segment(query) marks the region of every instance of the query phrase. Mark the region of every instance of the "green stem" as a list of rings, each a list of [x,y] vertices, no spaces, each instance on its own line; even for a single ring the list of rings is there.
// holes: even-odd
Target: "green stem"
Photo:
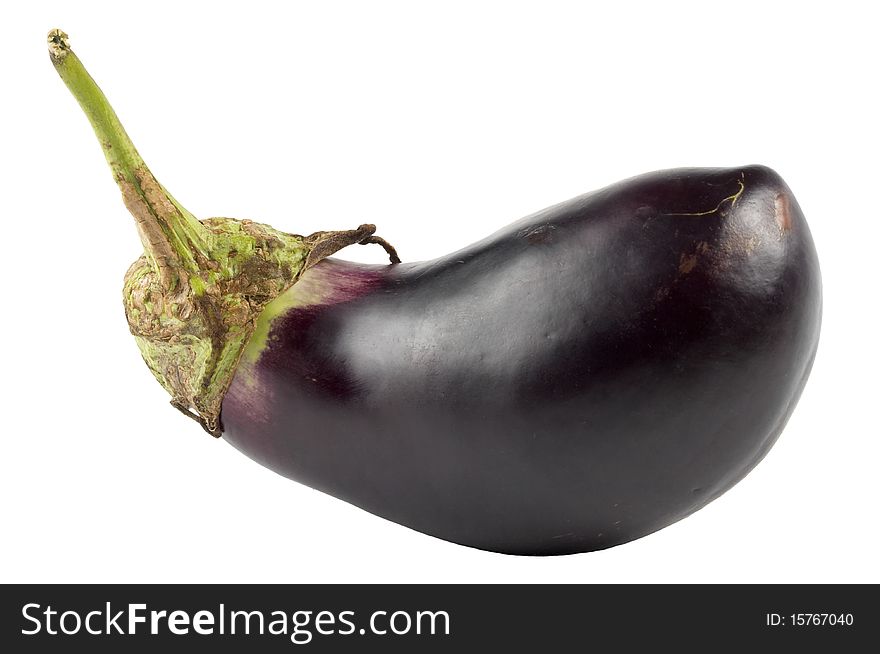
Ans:
[[[188,276],[183,272],[198,273],[201,269],[199,260],[209,259],[213,243],[212,235],[196,218],[179,204],[158,182],[149,170],[126,133],[116,114],[103,93],[70,48],[66,34],[57,28],[47,35],[50,57],[57,71],[86,114],[101,144],[106,159],[121,190],[126,206],[135,218],[146,254],[166,290],[175,290]]]

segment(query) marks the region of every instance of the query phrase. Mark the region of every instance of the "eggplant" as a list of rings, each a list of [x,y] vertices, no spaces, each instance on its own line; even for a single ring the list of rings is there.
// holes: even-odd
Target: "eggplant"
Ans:
[[[53,30],[49,38],[51,58],[92,121],[128,206],[138,222],[146,252],[125,277],[125,311],[144,358],[179,409],[269,469],[413,529],[463,545],[505,553],[547,555],[598,550],[639,538],[689,515],[730,489],[762,459],[780,435],[806,383],[818,345],[822,302],[819,263],[807,223],[793,194],[779,175],[765,166],[678,169],[644,174],[533,214],[458,252],[428,262],[402,263],[372,225],[301,237],[246,221],[193,219],[151,176],[101,93],[71,51],[64,34]],[[388,249],[392,265],[366,265],[327,258],[353,243],[377,243]]]

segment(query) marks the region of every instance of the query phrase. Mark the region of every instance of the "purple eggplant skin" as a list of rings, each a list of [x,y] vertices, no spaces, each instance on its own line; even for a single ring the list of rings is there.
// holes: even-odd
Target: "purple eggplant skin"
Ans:
[[[378,267],[328,259],[307,272],[281,299],[288,308],[269,318],[269,337],[250,346],[252,363],[242,363],[223,403],[224,438],[248,456],[279,473],[403,525],[456,543],[505,553],[547,555],[598,550],[639,538],[689,515],[730,489],[764,457],[786,424],[806,382],[817,347],[821,318],[821,279],[815,247],[800,208],[784,181],[768,167],[753,166],[727,169],[679,169],[646,174],[538,212],[461,251],[427,262]]]

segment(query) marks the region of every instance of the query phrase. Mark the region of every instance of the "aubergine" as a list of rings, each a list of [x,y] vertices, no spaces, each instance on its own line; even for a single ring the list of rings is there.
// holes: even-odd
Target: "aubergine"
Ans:
[[[762,459],[781,433],[806,383],[818,345],[822,305],[819,263],[807,223],[789,187],[773,170],[763,166],[676,169],[642,175],[535,213],[458,252],[428,262],[400,263],[392,246],[374,234],[375,226],[297,236],[249,221],[193,218],[150,174],[100,90],[71,51],[63,31],[49,34],[51,60],[91,120],[127,206],[136,219],[145,251],[125,275],[124,302],[128,321],[147,365],[171,395],[173,405],[256,461],[281,474],[400,524],[456,543],[506,553],[548,555],[598,550],[639,538],[689,515],[730,489]],[[389,251],[391,265],[365,265],[328,258],[344,246],[375,242]]]

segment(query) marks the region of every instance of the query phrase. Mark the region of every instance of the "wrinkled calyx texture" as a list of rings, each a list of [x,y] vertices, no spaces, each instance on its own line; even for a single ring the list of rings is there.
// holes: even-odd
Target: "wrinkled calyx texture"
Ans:
[[[351,230],[317,232],[308,236],[289,234],[253,221],[216,218],[200,221],[179,204],[157,181],[141,158],[107,100],[69,46],[66,33],[53,29],[48,36],[50,58],[56,69],[81,106],[94,128],[129,212],[133,215],[145,251],[125,275],[123,298],[128,323],[148,367],[171,396],[173,405],[194,419],[216,437],[222,433],[219,410],[245,346],[265,305],[292,286],[305,270],[347,245],[375,243],[384,246],[394,264],[399,261],[393,248],[374,234],[375,226],[366,224]]]
[[[212,257],[203,259],[204,270],[180,276],[170,291],[162,282],[162,277],[146,254],[138,259],[126,273],[123,296],[127,320],[145,361],[156,378],[171,395],[174,406],[200,422],[209,433],[219,436],[223,429],[219,420],[222,401],[244,348],[265,305],[292,286],[304,271],[323,257],[315,256],[316,250],[335,251],[347,245],[367,241],[375,229],[373,225],[363,225],[355,230],[319,233],[306,237],[284,233],[265,225],[246,220],[215,218],[201,222],[215,239]]]

